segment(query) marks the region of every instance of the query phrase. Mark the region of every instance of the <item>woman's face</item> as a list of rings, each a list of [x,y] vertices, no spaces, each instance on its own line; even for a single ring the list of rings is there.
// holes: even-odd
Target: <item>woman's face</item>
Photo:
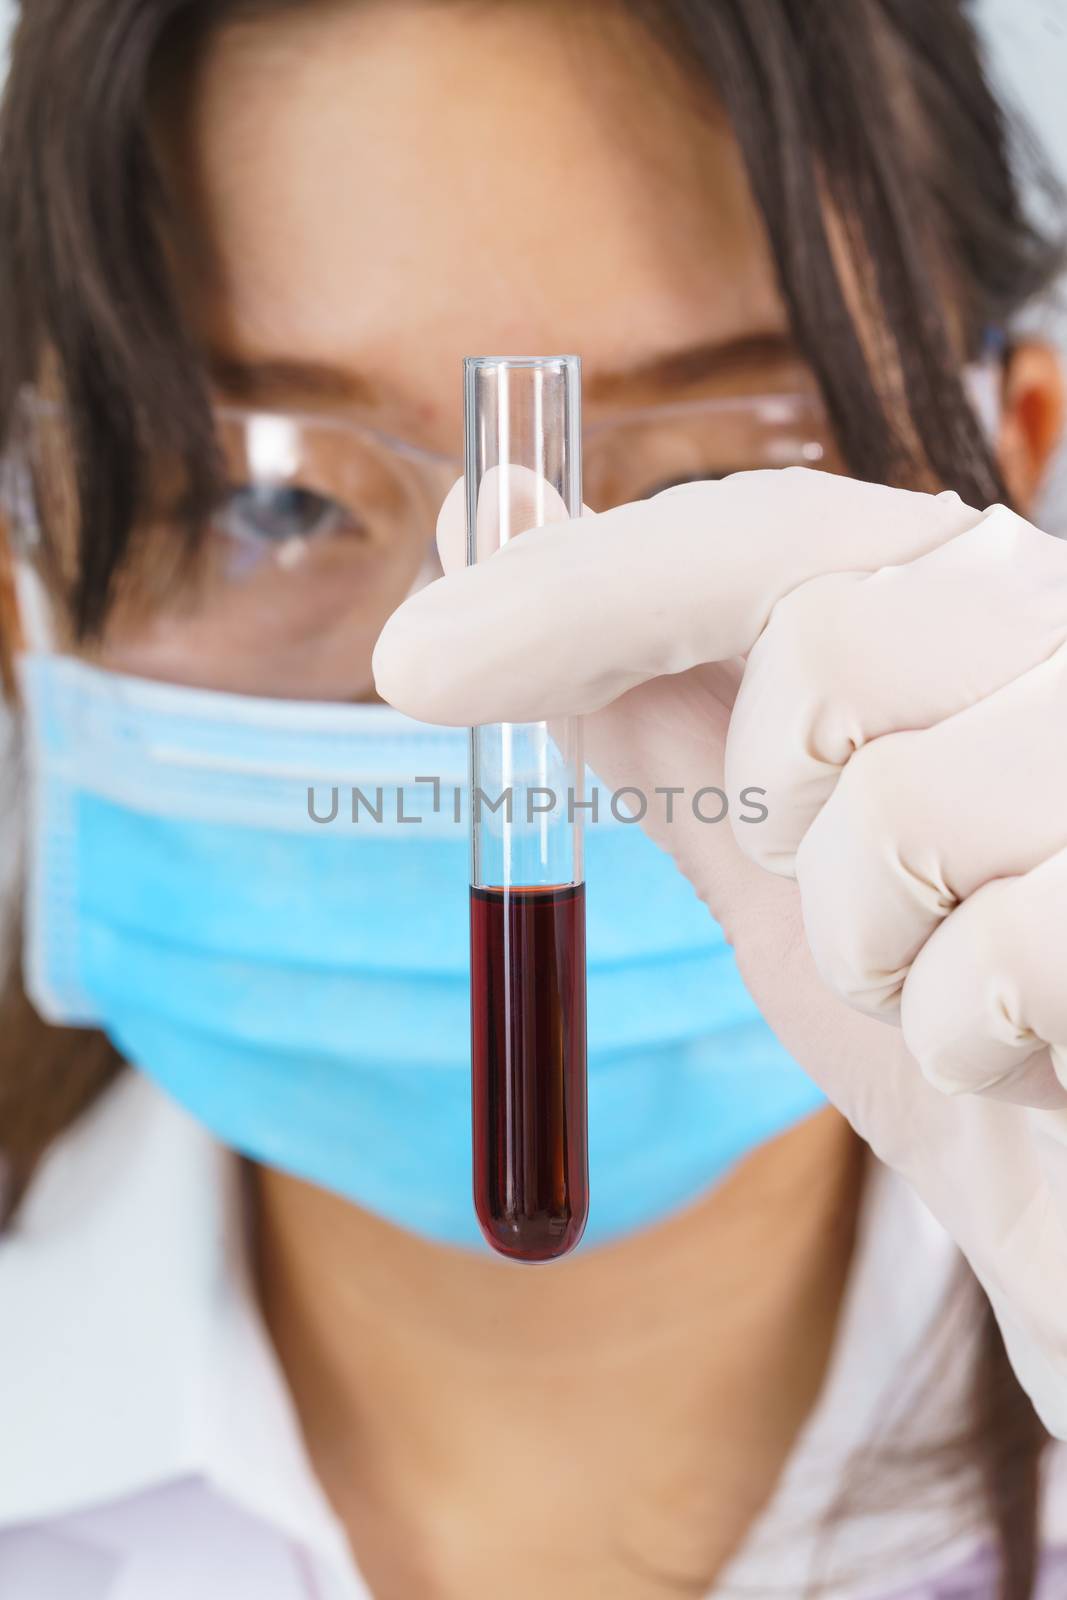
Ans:
[[[178,116],[166,114],[166,148],[181,206],[213,253],[214,276],[183,279],[191,316],[213,357],[215,391],[221,402],[359,423],[448,457],[462,450],[461,363],[465,354],[579,352],[583,358],[586,420],[663,401],[797,388],[804,382],[732,139],[691,108],[675,68],[607,6],[527,5],[367,2],[295,6],[215,33]],[[385,466],[362,492],[383,511],[372,557],[339,538],[315,560],[316,582],[296,564],[203,603],[192,616],[113,632],[112,662],[129,669],[262,693],[360,696],[370,691],[370,652],[381,624],[416,578],[432,533],[436,502],[459,468],[442,462],[436,483],[406,517],[388,514],[402,494],[384,486]],[[756,464],[748,419],[722,425],[733,460],[662,465],[631,438],[600,449],[600,490],[587,470],[587,499],[630,498],[665,472],[712,471]],[[305,487],[328,493],[354,448],[351,436],[307,429]],[[290,637],[265,660],[235,643],[285,607],[293,612]]]
[[[110,661],[129,670],[251,692],[352,699],[371,692],[370,653],[380,625],[420,574],[432,530],[434,502],[456,471],[454,463],[398,462],[335,424],[366,426],[448,458],[461,451],[461,360],[466,354],[581,353],[587,423],[661,403],[809,392],[734,141],[642,32],[607,5],[362,2],[294,6],[220,29],[163,117],[164,146],[181,208],[208,249],[211,270],[183,276],[190,316],[210,353],[219,403],[319,419],[268,442],[298,487],[344,502],[346,474],[370,512],[300,559],[299,541],[248,577],[248,561],[186,612],[113,627]],[[744,406],[670,425],[611,430],[587,450],[586,498],[597,509],[676,479],[802,459],[832,465],[832,445],[815,414],[769,426]],[[315,522],[322,508],[317,501],[267,506],[267,514]],[[238,421],[234,483],[258,448]],[[238,503],[239,518],[262,516],[265,507]]]

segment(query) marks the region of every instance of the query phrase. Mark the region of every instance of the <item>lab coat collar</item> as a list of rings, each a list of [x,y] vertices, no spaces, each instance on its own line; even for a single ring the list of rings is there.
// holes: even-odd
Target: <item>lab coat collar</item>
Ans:
[[[4,1441],[0,1459],[0,1527],[46,1521],[186,1478],[197,1478],[295,1540],[338,1574],[351,1570],[345,1537],[310,1469],[287,1390],[259,1316],[248,1276],[238,1162],[143,1076],[126,1073],[48,1154],[10,1232],[0,1243],[0,1404]]]

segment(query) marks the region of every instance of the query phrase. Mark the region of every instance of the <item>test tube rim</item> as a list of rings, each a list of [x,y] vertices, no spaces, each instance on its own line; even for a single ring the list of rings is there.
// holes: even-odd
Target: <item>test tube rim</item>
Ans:
[[[581,356],[574,354],[562,354],[547,356],[469,356],[464,358],[464,367],[469,371],[496,368],[528,369],[533,368],[581,368]]]

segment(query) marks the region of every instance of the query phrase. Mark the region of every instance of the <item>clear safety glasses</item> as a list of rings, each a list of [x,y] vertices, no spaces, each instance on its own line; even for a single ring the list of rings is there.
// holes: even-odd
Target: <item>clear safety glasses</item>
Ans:
[[[117,670],[178,683],[271,697],[352,701],[373,696],[370,654],[385,620],[409,592],[438,574],[433,532],[440,501],[462,469],[462,459],[437,454],[341,418],[251,411],[219,406],[215,420],[227,487],[208,519],[195,563],[180,561],[177,531],[166,525],[136,529],[104,637],[85,654]],[[651,495],[670,485],[749,469],[800,464],[832,471],[842,469],[824,410],[815,394],[795,392],[684,401],[601,417],[585,427],[584,500],[595,512]],[[71,563],[74,522],[69,458],[54,409],[37,402],[25,407],[18,445],[4,465],[4,501],[12,533],[22,643],[36,649],[73,650],[71,625],[62,605],[62,569]]]

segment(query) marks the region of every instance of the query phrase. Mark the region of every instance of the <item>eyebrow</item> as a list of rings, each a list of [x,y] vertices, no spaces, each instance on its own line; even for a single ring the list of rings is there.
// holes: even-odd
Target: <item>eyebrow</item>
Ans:
[[[664,389],[679,387],[712,377],[737,375],[746,371],[759,371],[800,359],[796,344],[787,332],[757,331],[722,341],[712,341],[660,354],[627,367],[588,375],[583,385],[587,399],[610,399],[630,388],[649,387]]]
[[[787,332],[757,331],[722,341],[712,341],[662,353],[623,368],[587,373],[583,385],[587,400],[611,400],[633,389],[645,387],[668,390],[710,378],[763,370],[800,358],[795,343]],[[326,403],[373,404],[377,396],[368,380],[348,368],[276,354],[250,360],[218,349],[209,355],[209,369],[215,383],[225,396],[252,405],[286,404],[302,398]]]
[[[226,397],[247,403],[265,405],[291,402],[296,398],[338,403],[373,403],[376,397],[372,386],[366,379],[346,368],[282,355],[251,359],[216,350],[209,354],[208,367],[213,380]]]

